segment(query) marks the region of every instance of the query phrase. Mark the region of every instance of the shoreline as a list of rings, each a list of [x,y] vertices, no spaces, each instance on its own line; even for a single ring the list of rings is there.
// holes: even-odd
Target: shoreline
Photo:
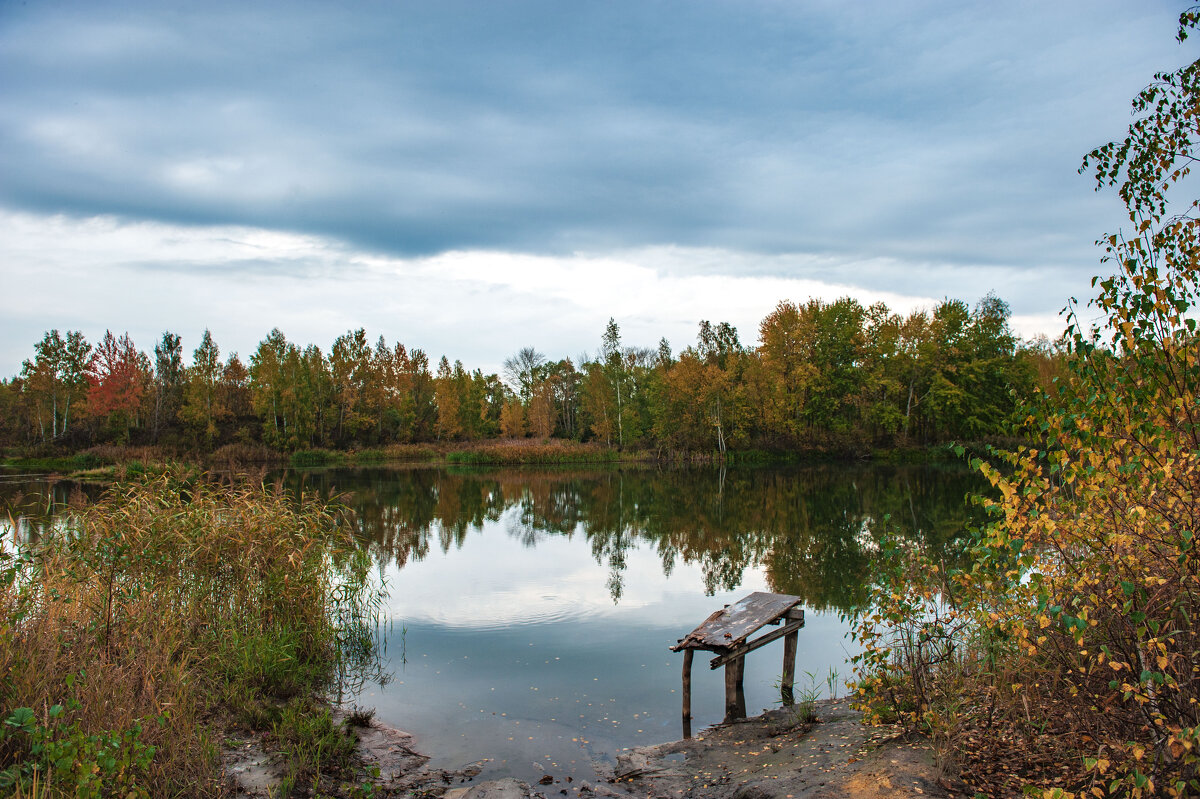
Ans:
[[[775,451],[755,450],[717,452],[658,452],[646,450],[621,450],[554,439],[543,442],[531,440],[428,445],[406,445],[364,450],[307,450],[284,452],[255,447],[233,452],[227,447],[210,453],[176,452],[154,447],[97,447],[67,454],[37,455],[10,451],[0,457],[0,471],[35,471],[29,478],[103,483],[133,479],[171,469],[229,472],[345,467],[438,468],[528,466],[579,468],[584,467],[662,467],[781,466],[867,463],[894,465],[938,465],[963,461],[947,444],[913,445],[847,451],[813,448]],[[966,449],[982,451],[989,442],[972,442]]]
[[[421,796],[430,799],[553,799],[557,797],[624,799],[648,797],[654,799],[818,799],[852,796],[868,799],[947,799],[962,791],[936,761],[928,740],[907,738],[894,726],[866,726],[847,699],[814,702],[815,720],[807,721],[796,706],[771,710],[754,717],[706,728],[693,738],[632,748],[616,754],[616,766],[593,761],[599,780],[595,783],[547,775],[534,786],[511,777],[471,782],[480,772],[479,764],[468,764],[453,770],[429,769],[429,756],[418,751],[414,735],[375,721],[358,730],[359,788],[371,796]],[[269,797],[279,779],[271,780],[271,756],[249,742],[232,740],[222,759],[235,796]],[[344,721],[346,714],[337,710],[334,717]]]

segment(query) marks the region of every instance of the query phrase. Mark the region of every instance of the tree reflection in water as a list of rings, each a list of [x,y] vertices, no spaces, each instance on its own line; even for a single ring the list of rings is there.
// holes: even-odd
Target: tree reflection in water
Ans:
[[[443,552],[466,546],[471,533],[507,515],[508,533],[528,548],[554,536],[586,538],[595,561],[609,569],[608,588],[614,603],[622,598],[627,552],[645,543],[657,551],[665,576],[680,562],[700,566],[707,595],[737,587],[748,568],[763,567],[771,590],[800,596],[811,609],[844,611],[864,599],[879,535],[885,530],[952,557],[967,524],[980,521],[966,495],[984,489],[977,476],[964,469],[900,466],[820,466],[782,468],[651,469],[647,468],[515,469],[339,469],[291,473],[284,480],[295,490],[337,494],[354,510],[360,537],[381,563],[404,564],[425,558],[434,546]]]

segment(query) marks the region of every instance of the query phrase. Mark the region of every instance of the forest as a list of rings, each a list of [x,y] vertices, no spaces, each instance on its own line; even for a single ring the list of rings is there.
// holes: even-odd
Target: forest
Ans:
[[[780,302],[758,327],[759,347],[744,346],[732,324],[701,322],[695,343],[675,355],[665,338],[654,348],[625,346],[616,320],[609,319],[595,354],[554,360],[528,346],[505,360],[503,374],[487,374],[442,356],[435,365],[424,351],[369,338],[363,329],[345,332],[328,350],[289,341],[280,329],[271,330],[246,361],[234,352],[225,357],[207,329],[186,365],[181,337],[165,331],[151,355],[109,330],[94,347],[80,331],[47,331],[17,376],[0,383],[0,443],[30,451],[79,451],[98,444],[158,444],[177,451],[208,452],[227,444],[261,444],[281,451],[521,438],[591,441],[615,449],[666,453],[812,449],[848,453],[876,447],[929,445],[949,440],[978,440],[1006,435],[1015,406],[1039,385],[1049,385],[1061,356],[1049,341],[1020,342],[1009,328],[1008,305],[991,293],[972,307],[960,300],[944,300],[933,309],[900,316],[881,304],[865,307],[856,300]]]
[[[185,364],[182,338],[168,330],[147,354],[127,336],[108,332],[93,346],[80,331],[47,331],[17,376],[0,382],[0,443],[28,451],[80,451],[96,445],[158,445],[180,452],[208,452],[229,444],[259,444],[281,452],[325,448],[344,450],[397,444],[531,438],[593,442],[612,449],[678,453],[809,449],[839,454],[1005,436],[1015,407],[1039,386],[1048,386],[1059,369],[1062,353],[1049,341],[1020,342],[1010,329],[1008,304],[990,293],[974,305],[948,298],[932,309],[901,316],[880,303],[865,307],[853,298],[780,303],[759,324],[757,347],[744,345],[732,324],[700,321],[696,342],[675,355],[665,337],[654,347],[626,346],[617,321],[610,319],[594,354],[555,360],[528,346],[505,360],[502,374],[486,374],[442,355],[435,365],[425,351],[378,338],[373,344],[363,328],[340,335],[327,350],[291,341],[277,328],[270,331],[246,361],[235,352],[225,357],[207,329]]]

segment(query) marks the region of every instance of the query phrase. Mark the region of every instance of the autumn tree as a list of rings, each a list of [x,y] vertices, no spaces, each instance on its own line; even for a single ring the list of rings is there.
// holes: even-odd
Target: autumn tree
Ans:
[[[652,428],[658,444],[672,451],[712,449],[724,454],[732,436],[732,428],[742,426],[742,417],[739,384],[745,352],[740,343],[736,329],[726,321],[715,325],[706,320],[701,320],[696,346],[685,349],[676,361],[671,355],[669,346],[664,339],[655,353],[649,392],[652,396],[653,419]]]
[[[815,375],[815,368],[806,354],[806,342],[812,337],[811,322],[794,302],[781,301],[771,313],[761,321],[759,332],[760,346],[759,353],[768,381],[768,390],[763,409],[764,423],[777,439],[793,442],[799,441],[803,435],[805,422],[804,411],[808,388]]]
[[[253,408],[250,387],[250,373],[236,352],[230,354],[223,367],[220,380],[220,403],[230,417],[239,423],[253,415]],[[249,434],[248,430],[239,434],[244,437]]]
[[[339,443],[344,445],[356,441],[361,433],[373,426],[373,420],[368,412],[367,394],[372,383],[372,353],[364,329],[360,328],[342,335],[335,340],[330,351],[329,362],[337,414],[337,436]]]
[[[543,378],[536,381],[531,388],[527,413],[529,431],[535,437],[544,439],[549,438],[554,429],[555,414],[553,384],[547,379]]]
[[[121,442],[128,440],[130,429],[138,425],[143,399],[153,379],[152,368],[147,357],[136,349],[127,332],[118,338],[108,330],[93,352],[87,371],[88,388],[87,401],[89,415],[99,420]]]
[[[544,381],[553,410],[554,417],[553,426],[554,434],[566,438],[575,438],[578,433],[578,416],[582,375],[578,372],[570,358],[565,358],[556,362],[548,363],[544,368]]]
[[[287,417],[292,420],[288,440],[290,446],[322,446],[330,443],[336,415],[334,404],[334,385],[328,361],[319,347],[314,344],[308,344],[301,353],[298,347],[289,346],[285,358],[285,373],[289,390],[284,396],[285,407],[291,407]]]
[[[460,416],[461,410],[461,399],[459,387],[455,380],[455,375],[447,358],[443,355],[439,363],[434,383],[434,387],[437,409],[437,422],[436,427],[438,440],[452,440],[460,434],[462,427]]]
[[[527,430],[527,426],[524,407],[517,396],[511,396],[504,404],[501,410],[500,423],[500,432],[504,437],[516,438],[525,437]]]

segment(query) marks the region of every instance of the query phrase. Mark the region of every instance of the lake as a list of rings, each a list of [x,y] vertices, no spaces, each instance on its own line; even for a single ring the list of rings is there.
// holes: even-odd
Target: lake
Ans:
[[[985,487],[978,476],[961,468],[870,466],[661,469],[638,467],[582,468],[388,468],[290,470],[271,478],[295,491],[335,495],[352,508],[358,535],[373,556],[386,594],[379,627],[386,679],[369,681],[348,701],[375,708],[377,719],[413,733],[434,766],[455,768],[481,760],[482,779],[511,775],[534,783],[542,774],[593,780],[592,761],[611,761],[622,748],[679,739],[682,654],[667,649],[715,610],[755,590],[795,594],[803,598],[807,624],[798,636],[797,692],[844,693],[853,647],[841,614],[864,599],[878,537],[884,529],[935,548],[951,546],[978,512],[965,497]],[[0,479],[0,493],[28,525],[44,524],[80,487],[10,476]],[[776,642],[746,658],[745,691],[750,713],[777,705],[783,646]],[[709,654],[701,652],[693,670],[693,728],[698,731],[723,717],[723,672],[707,669]]]

